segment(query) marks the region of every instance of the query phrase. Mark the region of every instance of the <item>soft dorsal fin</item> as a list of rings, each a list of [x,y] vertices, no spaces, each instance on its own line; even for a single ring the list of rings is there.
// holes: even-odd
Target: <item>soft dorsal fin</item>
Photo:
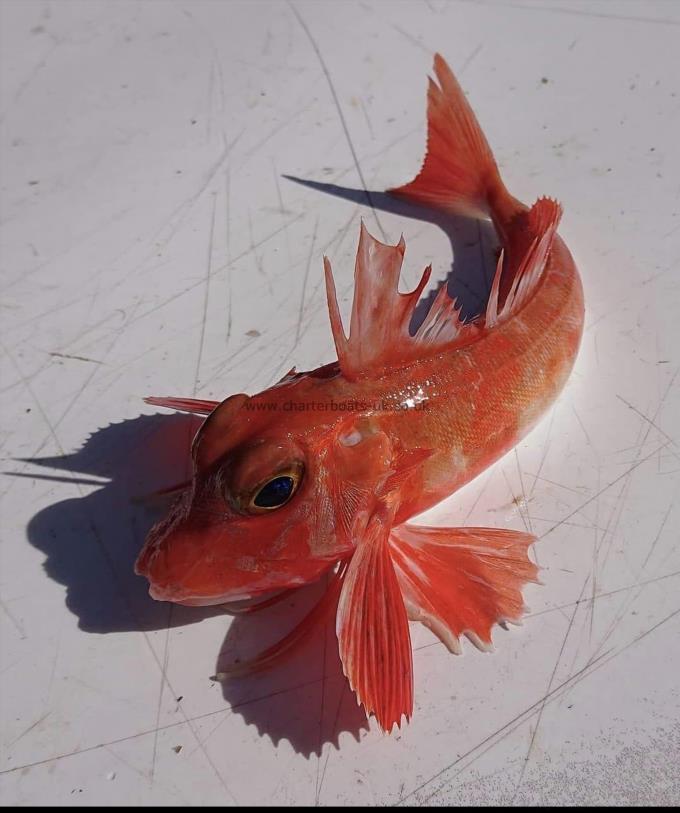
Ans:
[[[349,337],[345,335],[339,310],[330,262],[324,257],[325,275],[330,321],[341,370],[345,377],[352,380],[381,373],[445,351],[475,339],[480,331],[477,325],[461,321],[459,305],[449,296],[444,283],[424,320],[413,337],[409,332],[409,325],[421,294],[430,277],[431,267],[426,268],[419,283],[411,293],[399,294],[398,285],[405,248],[403,237],[396,246],[385,245],[371,236],[362,223],[355,266],[354,291]]]
[[[531,298],[544,271],[562,213],[562,206],[553,199],[542,197],[531,208],[519,214],[517,227],[513,235],[514,239],[509,247],[509,257],[504,251],[500,254],[485,314],[484,325],[486,329],[491,329],[516,314]]]

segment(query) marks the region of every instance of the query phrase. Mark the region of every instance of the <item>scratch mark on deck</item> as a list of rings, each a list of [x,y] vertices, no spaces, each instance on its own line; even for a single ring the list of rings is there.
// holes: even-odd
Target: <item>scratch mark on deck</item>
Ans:
[[[308,26],[294,4],[289,0],[288,4],[308,38],[316,54],[323,72],[327,80],[329,87],[355,166],[358,175],[368,203],[372,211],[384,242],[390,241],[380,221],[370,193],[368,189],[350,133],[330,73],[320,50]]]
[[[296,328],[294,346],[297,346],[299,341],[304,308],[307,288],[312,260],[319,223],[319,216],[317,215],[307,260],[300,303],[297,323]]]

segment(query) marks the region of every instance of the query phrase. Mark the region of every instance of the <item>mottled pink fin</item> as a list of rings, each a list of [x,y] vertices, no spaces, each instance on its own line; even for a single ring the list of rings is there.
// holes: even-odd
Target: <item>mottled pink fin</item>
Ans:
[[[460,317],[459,305],[448,295],[445,283],[441,288],[426,318],[414,335],[410,336],[409,327],[418,301],[431,273],[431,267],[426,268],[420,282],[412,292],[404,294],[398,292],[399,279],[405,248],[403,237],[396,246],[385,245],[371,236],[362,223],[355,267],[354,292],[349,337],[345,335],[339,310],[330,262],[324,257],[325,275],[330,321],[341,371],[349,380],[381,374],[390,369],[405,366],[417,360],[443,352],[473,341],[479,334],[479,327],[473,323],[464,323]]]
[[[528,210],[517,216],[518,228],[515,242],[522,245],[511,245],[508,257],[504,251],[500,254],[485,314],[484,327],[489,329],[515,315],[532,297],[544,271],[554,238],[562,213],[561,205],[553,199],[542,197]]]
[[[528,558],[527,549],[535,540],[534,536],[518,531],[484,528],[433,528],[405,524],[392,529],[390,536],[390,549],[400,587],[411,619],[420,621],[434,632],[452,652],[460,652],[459,636],[465,634],[482,650],[491,646],[491,630],[494,623],[518,622],[524,610],[521,589],[526,582],[536,581],[538,569]]]
[[[484,216],[488,211],[489,197],[502,188],[495,160],[477,120],[461,88],[448,65],[437,53],[434,58],[434,68],[439,86],[430,78],[428,90],[427,132],[427,151],[422,168],[414,180],[405,185],[388,190],[391,194],[450,211]]]
[[[336,629],[344,672],[359,701],[369,715],[374,714],[382,730],[389,733],[395,724],[400,727],[403,716],[409,721],[413,708],[413,675],[410,637],[406,610],[391,558],[388,541],[389,525],[377,514],[372,517],[359,541],[346,573],[337,613]]]
[[[218,404],[218,401],[202,400],[178,397],[158,397],[153,396],[144,398],[145,403],[152,405],[189,413],[209,415]]]

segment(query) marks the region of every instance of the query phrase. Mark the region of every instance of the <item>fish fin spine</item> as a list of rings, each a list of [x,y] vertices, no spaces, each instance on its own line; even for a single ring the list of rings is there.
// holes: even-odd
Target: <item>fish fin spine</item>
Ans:
[[[432,630],[452,652],[459,654],[461,650],[459,639],[464,634],[479,648],[486,651],[491,648],[491,631],[494,624],[518,623],[525,609],[522,597],[522,588],[526,582],[537,582],[538,567],[528,558],[528,547],[536,540],[532,535],[517,531],[486,528],[436,528],[405,524],[392,528],[389,539],[391,555],[410,619],[419,621]]]
[[[206,415],[210,414],[219,402],[217,401],[178,397],[162,397],[150,396],[143,399],[147,404],[189,413]]]
[[[422,169],[410,183],[387,190],[392,194],[419,203],[462,214],[487,217],[491,208],[503,203],[509,196],[502,182],[493,154],[471,107],[463,91],[442,55],[434,54],[434,69],[438,84],[430,78],[428,82],[427,123],[427,147]]]

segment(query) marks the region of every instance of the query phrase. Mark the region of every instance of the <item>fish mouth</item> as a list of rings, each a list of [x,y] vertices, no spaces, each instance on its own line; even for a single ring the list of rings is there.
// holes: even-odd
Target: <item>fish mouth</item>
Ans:
[[[148,593],[154,599],[160,601],[175,601],[177,597],[177,591],[170,588],[162,588],[150,583]],[[139,575],[145,575],[147,574],[141,573]]]
[[[149,587],[149,595],[154,599],[158,601],[165,601],[190,606],[203,606],[220,603],[220,597],[207,596],[203,597],[186,595],[181,589],[174,587],[161,587],[151,583]]]
[[[256,591],[240,592],[234,591],[206,596],[188,594],[180,588],[174,587],[161,587],[150,583],[149,593],[152,598],[159,601],[166,601],[186,606],[211,606],[228,603],[244,601],[248,601],[259,596],[273,591]]]

